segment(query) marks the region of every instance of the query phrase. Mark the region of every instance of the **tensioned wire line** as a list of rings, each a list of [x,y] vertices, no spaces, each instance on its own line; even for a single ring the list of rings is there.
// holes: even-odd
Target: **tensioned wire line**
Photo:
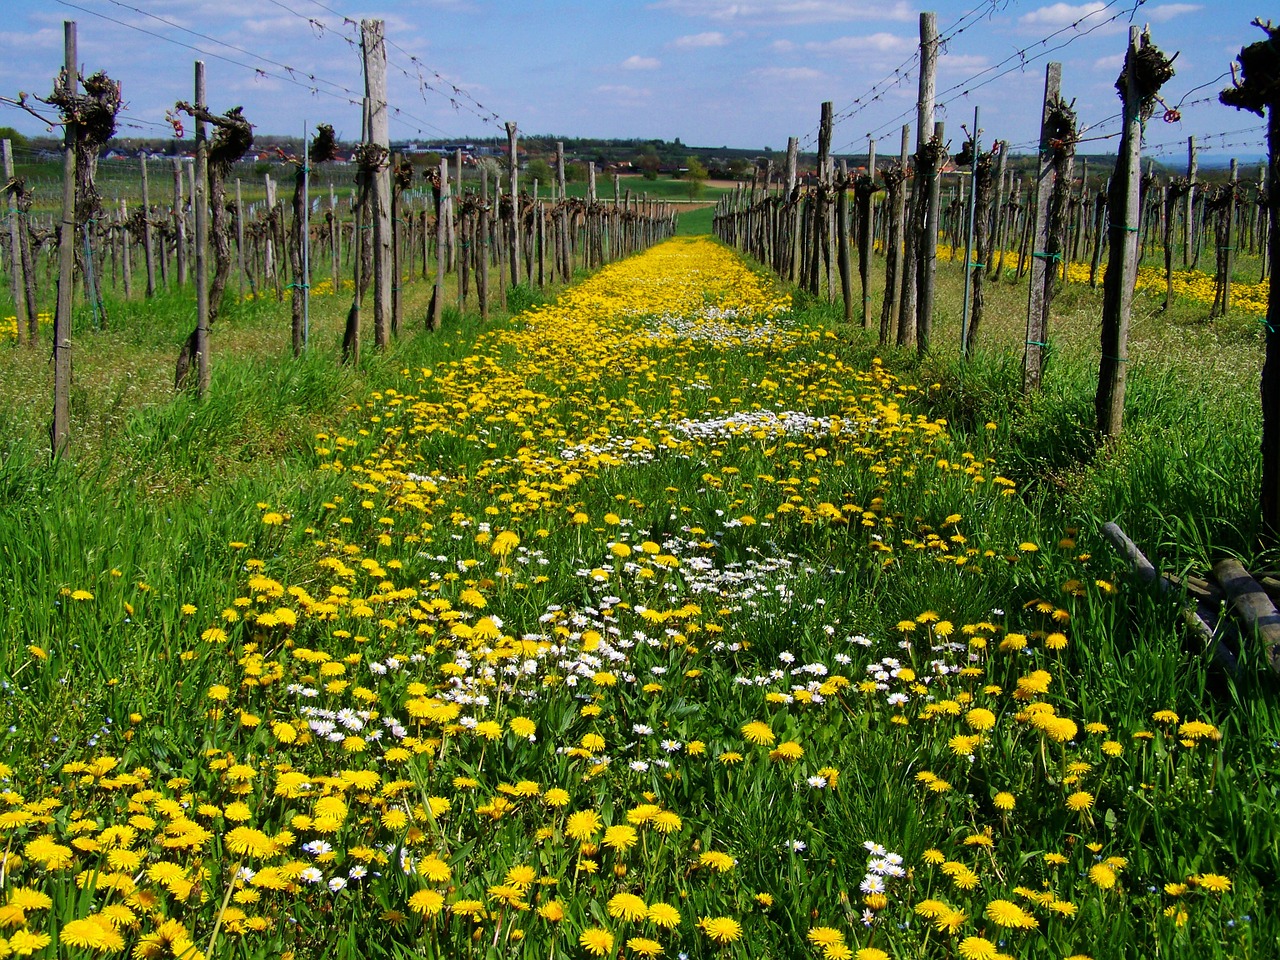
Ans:
[[[480,110],[488,110],[465,90],[445,78],[439,71],[432,68],[390,38],[384,37],[384,44],[407,57],[414,66],[421,94],[428,90],[448,99],[455,110],[465,109],[485,123],[500,122],[502,118],[494,112],[481,113],[467,104],[472,104]],[[274,5],[320,29],[322,35],[328,31],[352,46],[359,42],[351,37],[342,36],[322,21],[314,17],[310,17],[280,0],[267,0]],[[356,30],[359,26],[356,20],[316,0],[308,0],[322,9],[340,18],[344,25]],[[447,84],[453,92],[453,96],[428,82],[422,72],[425,68],[442,84]],[[388,56],[388,62],[411,80],[415,79],[403,65]],[[422,100],[427,102],[424,94]]]
[[[886,92],[913,77],[912,67],[919,62],[918,46],[910,56],[864,93],[833,114],[833,129],[842,122],[857,115],[874,103],[880,101]],[[936,43],[941,48],[950,40],[962,33],[972,25],[968,21],[978,16],[996,12],[997,7],[1007,7],[1013,0],[981,0],[983,1],[943,28]],[[815,141],[819,131],[815,130],[809,133],[801,144],[802,148]]]
[[[142,34],[185,48],[201,55],[252,71],[258,75],[292,84],[315,95],[325,95],[356,107],[363,107],[363,95],[339,83],[316,76],[218,39],[193,31],[115,0],[107,1],[138,12],[217,44],[240,52],[285,71],[283,74],[196,46],[119,19],[68,0],[56,0],[59,4],[80,11]],[[402,108],[387,104],[391,115],[410,119],[422,126],[436,128],[430,122]],[[319,87],[317,83],[324,83],[342,92],[337,92]],[[312,83],[300,81],[294,73],[306,76]]]
[[[1069,30],[1076,29],[1083,23],[1117,4],[1128,0],[1111,0],[1105,6],[1083,16],[1034,43],[1028,45],[1000,61],[941,91],[937,97],[936,108],[944,111],[951,103],[969,96],[975,91],[1011,74],[1022,70],[1029,64],[1052,54],[1087,36],[1127,14],[1131,18],[1147,0],[1135,0],[1131,8],[1119,10],[1106,19],[1091,25],[1088,29],[1079,31],[1061,43],[1030,54],[1037,47],[1045,46],[1049,41]],[[871,138],[884,128],[889,127],[875,139],[880,140],[892,134],[897,123],[912,114],[916,109],[914,105],[893,118],[868,131],[866,137]],[[975,84],[971,82],[977,79],[997,70],[1001,71]],[[954,97],[943,99],[950,93],[957,93]]]

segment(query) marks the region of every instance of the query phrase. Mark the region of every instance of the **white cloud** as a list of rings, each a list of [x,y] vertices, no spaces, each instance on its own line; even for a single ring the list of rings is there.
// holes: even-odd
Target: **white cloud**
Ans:
[[[840,37],[829,41],[809,42],[805,44],[805,49],[818,54],[888,53],[892,54],[907,53],[915,49],[919,41],[915,38],[899,36],[885,32],[878,32],[873,34]]]
[[[706,18],[723,22],[813,23],[884,19],[909,21],[917,17],[914,7],[905,0],[658,0],[652,7],[670,10],[688,16]]]
[[[594,92],[621,106],[640,106],[645,105],[651,100],[652,92],[648,87],[636,87],[628,85],[619,85],[607,84],[597,86]]]
[[[1093,62],[1093,69],[1101,71],[1118,71],[1123,68],[1125,57],[1124,52],[1099,58]]]
[[[825,77],[820,71],[805,67],[769,67],[753,70],[751,75],[767,82],[787,82],[787,83],[816,81]]]
[[[1087,17],[1092,17],[1106,8],[1106,4],[1100,0],[1092,0],[1092,2],[1074,6],[1063,1],[1039,8],[1019,17],[1018,23],[1025,27],[1041,27],[1056,28],[1066,26]]]
[[[1184,14],[1193,13],[1202,9],[1202,5],[1186,3],[1166,3],[1151,7],[1143,7],[1143,11],[1147,20],[1155,22],[1166,22]]]
[[[696,49],[725,46],[729,41],[723,33],[716,31],[695,34],[682,36],[673,41],[671,46],[678,49]]]
[[[625,60],[620,64],[621,68],[627,70],[652,70],[657,69],[661,66],[661,62],[656,58],[633,55]]]
[[[982,55],[943,55],[938,58],[938,69],[940,73],[965,71],[970,72],[980,70],[990,65],[987,57]]]
[[[796,49],[796,44],[790,40],[782,39],[773,41],[770,45],[770,49],[779,53],[789,53]]]

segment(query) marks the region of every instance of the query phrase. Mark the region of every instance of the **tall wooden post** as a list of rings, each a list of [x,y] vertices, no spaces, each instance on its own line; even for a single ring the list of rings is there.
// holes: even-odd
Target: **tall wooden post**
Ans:
[[[244,209],[242,196],[241,179],[236,177],[236,227],[237,249],[238,283],[238,292],[239,300],[243,302],[245,294],[244,290],[246,270],[245,259]]]
[[[838,263],[843,303],[843,316],[846,323],[852,321],[852,287],[851,262],[849,244],[849,210],[848,195],[851,185],[849,179],[847,162],[841,159],[841,169],[839,178],[836,184],[837,194],[836,222]]]
[[[787,259],[787,279],[793,282],[798,278],[800,258],[800,207],[798,197],[798,138],[790,137],[788,141],[787,156],[787,172],[786,195],[789,207],[788,230],[789,255]]]
[[[195,113],[194,126],[196,150],[195,167],[195,187],[192,199],[194,211],[195,246],[195,273],[197,316],[196,339],[197,397],[204,398],[208,393],[210,385],[209,340],[209,302],[207,250],[208,240],[208,146],[205,122],[198,117],[206,109],[205,66],[204,61],[195,61]]]
[[[481,201],[479,209],[478,225],[477,252],[479,271],[477,282],[477,293],[480,305],[481,319],[487,319],[489,310],[489,262],[490,252],[489,229],[489,177],[487,167],[481,167]]]
[[[143,242],[146,277],[146,295],[148,299],[154,297],[156,290],[155,261],[154,261],[151,211],[147,170],[148,160],[145,155],[140,158],[140,162],[142,182],[141,193],[143,220]]]
[[[967,357],[968,353],[971,285],[972,281],[973,261],[977,208],[978,166],[981,152],[979,123],[980,119],[980,108],[975,105],[972,135],[972,159],[966,237],[960,350],[962,357]],[[985,264],[979,264],[979,269],[985,269]]]
[[[505,128],[507,133],[509,153],[508,160],[509,182],[509,191],[511,206],[510,276],[513,287],[521,282],[521,240],[518,183],[518,148],[517,125],[514,121],[506,121]]]
[[[1095,406],[1098,433],[1109,437],[1119,435],[1122,428],[1127,369],[1127,338],[1137,265],[1142,120],[1135,59],[1139,53],[1140,29],[1134,26],[1130,28],[1125,70],[1127,80],[1124,100],[1122,138],[1117,165],[1113,173],[1109,190],[1110,242],[1107,271],[1103,281],[1104,292],[1101,337],[1101,363]]]
[[[929,181],[927,188],[927,202],[919,252],[917,318],[917,349],[922,356],[930,348],[936,283],[937,246],[939,230],[940,204],[940,169],[945,141],[943,121],[935,121],[930,151],[932,155],[927,165]]]
[[[435,286],[432,297],[430,315],[428,321],[428,330],[438,330],[442,321],[446,256],[446,237],[447,207],[449,203],[449,193],[448,160],[442,157],[439,164],[439,174],[441,182],[440,202],[437,209],[436,226],[436,249]]]
[[[177,283],[180,288],[186,285],[188,278],[187,250],[186,249],[187,239],[183,175],[180,160],[176,157],[172,162],[173,192],[173,217],[175,232],[175,253],[177,269]]]
[[[52,457],[56,460],[64,454],[69,440],[69,387],[72,373],[71,326],[75,234],[76,230],[75,195],[75,163],[77,124],[67,121],[64,130],[64,172],[61,228],[58,236],[59,278],[53,336],[54,400],[50,439]],[[76,22],[66,21],[64,25],[64,70],[62,78],[64,94],[73,97],[78,90]]]
[[[858,236],[859,250],[859,269],[862,293],[862,327],[869,328],[871,324],[870,268],[874,238],[873,196],[875,191],[876,141],[869,138],[867,172],[868,182],[863,192],[854,194],[858,204],[857,214],[859,230]]]
[[[120,228],[122,279],[124,296],[127,299],[132,297],[132,246],[130,234],[128,228],[128,212],[127,201],[121,197],[119,204],[119,216]]]
[[[1197,153],[1194,135],[1188,137],[1188,156],[1187,175],[1188,189],[1185,204],[1185,213],[1183,255],[1184,268],[1190,268],[1192,257],[1192,248],[1194,241],[1194,222],[1193,218],[1196,180],[1197,172]]]
[[[21,213],[17,205],[15,193],[10,192],[8,202],[10,251],[9,277],[11,290],[15,305],[15,319],[17,343],[22,344],[26,338],[28,317],[27,291],[22,253],[21,232],[24,228],[20,225]],[[11,183],[14,178],[14,168],[11,143],[10,139],[4,139],[0,146],[3,153],[3,169],[5,181]]]
[[[1041,133],[1036,188],[1035,227],[1031,261],[1023,377],[1023,392],[1028,394],[1040,388],[1046,330],[1044,302],[1046,289],[1046,277],[1051,276],[1054,266],[1048,259],[1048,244],[1050,225],[1048,213],[1051,194],[1054,186],[1053,150],[1049,142],[1049,128],[1051,111],[1060,97],[1061,62],[1050,62],[1047,66],[1042,114]]]
[[[375,345],[381,350],[389,344],[392,307],[390,192],[390,168],[384,161],[373,174],[373,269]],[[361,24],[366,90],[369,106],[370,142],[382,148],[382,156],[389,156],[389,113],[387,97],[386,52],[384,37],[384,22],[380,20],[362,20]]]
[[[571,280],[573,268],[569,246],[568,217],[566,203],[565,159],[563,142],[556,141],[556,170],[558,193],[557,234],[557,248],[560,254],[558,266],[562,282],[567,284]]]
[[[887,250],[885,303],[891,332],[895,335],[897,345],[902,346],[909,343],[914,332],[914,317],[903,311],[901,293],[905,285],[903,278],[905,269],[907,248],[914,246],[906,243],[908,228],[906,220],[908,206],[906,177],[908,169],[910,140],[910,124],[904,124],[901,129],[899,163],[899,170],[902,177],[892,215],[888,240],[891,250]],[[891,264],[892,276],[888,272]]]

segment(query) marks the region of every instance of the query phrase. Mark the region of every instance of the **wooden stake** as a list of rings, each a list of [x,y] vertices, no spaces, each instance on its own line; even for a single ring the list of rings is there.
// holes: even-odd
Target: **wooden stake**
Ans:
[[[15,319],[17,344],[24,343],[28,319],[27,291],[22,252],[21,232],[23,228],[20,224],[21,215],[16,202],[16,195],[10,192],[8,204],[10,248],[10,268],[9,281],[15,305]],[[0,146],[3,153],[3,171],[6,182],[12,182],[14,178],[14,168],[11,143],[10,139],[4,139]]]
[[[1061,75],[1061,63],[1051,62],[1047,64],[1043,105],[1036,193],[1035,228],[1031,260],[1023,376],[1023,392],[1028,394],[1038,390],[1040,386],[1046,331],[1045,305],[1046,283],[1054,265],[1050,260],[1049,244],[1050,230],[1049,206],[1054,184],[1053,150],[1049,142],[1049,128],[1051,112],[1060,95]]]
[[[197,316],[196,341],[197,397],[202,399],[207,396],[210,387],[209,328],[208,250],[208,206],[207,202],[208,178],[208,145],[205,123],[197,117],[194,121],[196,151],[195,166],[195,187],[192,197],[194,212],[195,246],[195,273]],[[205,67],[204,61],[195,61],[195,106],[197,111],[206,110]]]
[[[1140,111],[1140,96],[1136,83],[1136,58],[1139,52],[1140,28],[1135,26],[1130,28],[1125,70],[1127,81],[1124,99],[1122,138],[1117,165],[1113,173],[1108,198],[1111,237],[1107,271],[1105,275],[1101,338],[1101,360],[1098,389],[1094,399],[1098,433],[1108,437],[1118,436],[1122,429],[1127,367],[1127,341],[1132,299],[1137,270],[1137,260],[1142,117]]]
[[[71,326],[75,233],[76,229],[75,198],[75,150],[77,123],[67,122],[64,131],[64,172],[61,228],[58,241],[59,263],[59,278],[53,336],[54,400],[50,438],[52,459],[59,459],[65,452],[69,439],[69,388],[72,373]],[[64,71],[62,79],[64,93],[69,97],[75,95],[78,89],[76,22],[66,21],[64,25]]]
[[[521,282],[521,246],[520,215],[518,185],[518,160],[517,123],[508,120],[505,124],[508,140],[509,154],[508,158],[509,190],[512,218],[510,228],[510,276],[513,287]]]
[[[390,168],[385,162],[372,174],[373,184],[372,198],[374,314],[375,344],[379,350],[389,345],[392,308],[390,193]],[[369,104],[369,142],[381,147],[389,156],[389,114],[387,97],[386,52],[383,20],[362,20],[361,25],[366,91]]]
[[[156,290],[156,281],[151,214],[147,168],[148,160],[145,155],[140,158],[140,164],[142,181],[143,243],[146,277],[146,295],[148,299],[154,297]]]

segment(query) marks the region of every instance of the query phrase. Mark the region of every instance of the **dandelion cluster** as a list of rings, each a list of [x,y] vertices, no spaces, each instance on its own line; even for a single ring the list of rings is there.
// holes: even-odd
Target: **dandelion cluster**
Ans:
[[[175,750],[147,730],[155,693],[119,685],[127,714],[45,771],[16,756],[0,766],[0,956],[84,956],[325,955],[350,928],[372,943],[430,943],[441,955],[707,956],[815,952],[826,960],[1011,955],[1033,940],[1063,956],[1094,946],[1104,918],[1146,912],[1145,943],[1210,928],[1241,885],[1211,844],[1191,868],[1138,847],[1115,823],[1169,808],[1215,774],[1223,738],[1210,721],[1168,712],[1116,715],[1072,687],[1080,618],[1112,606],[1115,592],[1067,532],[1056,546],[1027,539],[1015,486],[988,449],[967,450],[943,423],[912,411],[916,392],[878,362],[859,370],[841,360],[830,332],[792,321],[777,289],[710,240],[675,240],[612,267],[432,368],[408,369],[315,439],[317,502],[305,508],[258,504],[257,529],[224,549],[234,570],[224,595],[186,598],[170,629],[188,677],[172,694],[188,738]],[[158,629],[145,583],[109,575],[59,596],[70,618],[125,617],[139,630]],[[52,671],[70,654],[59,638],[30,647],[24,672]]]

